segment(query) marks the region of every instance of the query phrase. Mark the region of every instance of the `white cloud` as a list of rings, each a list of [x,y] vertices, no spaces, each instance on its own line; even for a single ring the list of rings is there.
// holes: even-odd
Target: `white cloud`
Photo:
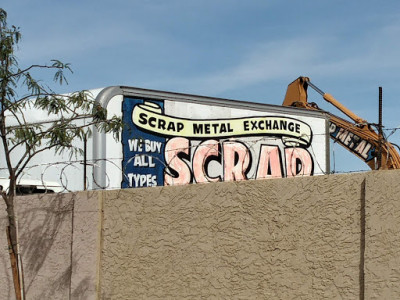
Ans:
[[[207,90],[210,94],[219,94],[227,90],[242,88],[270,80],[274,80],[289,77],[291,78],[298,75],[307,75],[302,72],[314,72],[316,68],[313,62],[320,60],[321,53],[322,49],[318,46],[320,44],[316,39],[297,39],[253,45],[252,50],[243,56],[243,59],[234,65],[210,74],[206,74],[200,77],[195,76],[188,78],[175,78],[168,80],[162,85],[182,85],[193,91]]]
[[[395,77],[398,78],[397,71],[400,66],[398,55],[400,51],[400,41],[398,37],[400,33],[400,26],[396,24],[389,24],[370,32],[355,36],[345,41],[338,36],[330,35],[317,37],[313,36],[259,43],[252,46],[250,51],[242,56],[242,59],[235,64],[217,71],[199,76],[194,72],[192,76],[178,77],[154,81],[149,85],[178,86],[184,86],[186,90],[196,91],[206,91],[211,94],[220,94],[226,91],[248,87],[264,82],[286,78],[294,78],[300,75],[312,76],[320,78],[333,78],[346,77],[350,80],[354,80],[374,76],[378,76],[383,80]]]

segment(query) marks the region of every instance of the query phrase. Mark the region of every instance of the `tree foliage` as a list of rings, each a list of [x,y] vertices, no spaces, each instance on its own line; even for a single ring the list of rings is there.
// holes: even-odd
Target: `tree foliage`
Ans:
[[[73,141],[85,139],[91,135],[93,130],[111,133],[117,138],[122,127],[122,120],[116,116],[108,118],[106,109],[95,102],[88,91],[81,91],[66,95],[57,94],[50,86],[35,78],[32,74],[37,70],[46,70],[54,73],[54,80],[56,84],[67,84],[66,73],[73,73],[70,64],[55,60],[51,60],[49,64],[35,64],[25,67],[20,67],[15,53],[22,36],[18,27],[7,25],[7,12],[0,8],[0,137],[3,150],[1,154],[5,160],[10,181],[8,190],[1,193],[6,205],[9,222],[8,230],[11,243],[10,247],[18,262],[19,255],[16,216],[14,208],[14,199],[16,192],[16,185],[24,170],[33,157],[42,152],[51,149],[57,153],[67,151],[71,155],[77,154],[82,151]],[[32,112],[46,114],[46,119],[39,123],[30,122],[28,116]],[[14,284],[17,276],[16,295],[20,290],[23,294],[22,274],[13,269],[19,274],[14,274]],[[12,155],[17,151],[21,154],[21,148],[23,155]]]
[[[6,20],[7,16],[5,10],[0,10],[0,33],[1,37],[0,46],[0,114],[0,131],[6,157],[11,155],[19,147],[25,147],[25,154],[16,162],[7,162],[10,175],[20,176],[24,168],[33,156],[48,149],[53,149],[57,152],[68,150],[71,155],[81,152],[81,149],[73,145],[73,140],[80,140],[91,135],[93,127],[100,131],[114,133],[116,139],[122,126],[121,119],[117,117],[107,118],[107,111],[92,99],[89,91],[82,91],[66,95],[60,95],[56,93],[47,85],[35,79],[30,73],[36,69],[49,69],[54,70],[54,81],[60,84],[67,83],[65,72],[72,72],[70,64],[53,59],[49,65],[34,65],[24,68],[20,68],[15,53],[16,47],[21,38],[20,30],[14,26],[8,29]],[[47,113],[50,121],[39,123],[31,123],[26,120],[26,115],[30,110],[43,111]],[[23,95],[18,94],[23,91]]]

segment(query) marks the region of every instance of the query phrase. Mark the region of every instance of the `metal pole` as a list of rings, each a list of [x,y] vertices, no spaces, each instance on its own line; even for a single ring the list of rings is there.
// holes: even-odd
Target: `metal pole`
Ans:
[[[382,122],[382,87],[379,87],[379,118],[378,127],[379,139],[378,156],[377,161],[378,159],[378,170],[381,169],[382,165],[382,141],[383,137]]]
[[[84,170],[83,175],[84,178],[83,179],[84,190],[87,190],[87,137],[85,133],[83,141],[84,145],[83,154],[84,158],[83,167]]]

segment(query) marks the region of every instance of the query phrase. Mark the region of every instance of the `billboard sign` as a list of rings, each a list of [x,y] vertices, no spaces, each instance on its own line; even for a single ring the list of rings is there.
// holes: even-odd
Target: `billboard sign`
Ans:
[[[159,186],[228,181],[306,176],[327,172],[327,163],[326,122],[325,118],[319,117],[297,115],[293,113],[268,111],[268,107],[264,110],[253,110],[250,104],[247,110],[223,105],[209,105],[202,103],[184,102],[137,97],[124,97],[122,104],[122,114],[125,125],[122,135],[122,145],[123,149],[122,168],[123,172],[121,188]]]

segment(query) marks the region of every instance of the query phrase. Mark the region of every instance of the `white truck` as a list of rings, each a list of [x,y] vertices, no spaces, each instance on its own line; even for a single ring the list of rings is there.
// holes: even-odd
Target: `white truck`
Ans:
[[[84,146],[82,141],[78,146],[86,149],[85,154],[70,158],[68,154],[56,155],[53,150],[44,151],[34,158],[26,168],[21,180],[35,180],[43,186],[58,185],[64,191],[76,191],[85,189],[113,189],[158,186],[238,180],[277,178],[325,174],[329,172],[329,147],[328,116],[324,112],[248,102],[121,86],[114,86],[90,91],[97,102],[107,109],[109,116],[116,115],[122,117],[125,126],[120,134],[120,141],[116,141],[111,134],[106,134],[93,130],[93,135]],[[42,122],[51,120],[51,116],[36,111],[26,114],[30,122]],[[8,178],[4,158],[0,163],[0,177]]]

